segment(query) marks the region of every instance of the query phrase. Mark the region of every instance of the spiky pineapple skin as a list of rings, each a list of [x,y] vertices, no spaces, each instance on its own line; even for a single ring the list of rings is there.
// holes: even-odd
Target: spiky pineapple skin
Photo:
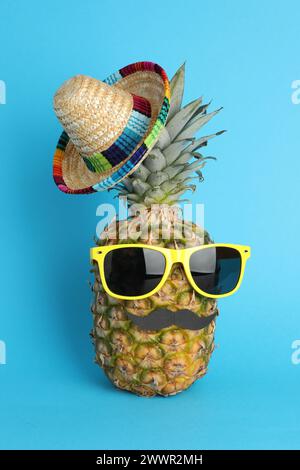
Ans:
[[[126,312],[139,316],[144,316],[161,307],[165,307],[172,311],[176,311],[186,308],[201,316],[208,316],[217,312],[216,301],[196,294],[187,280],[181,265],[175,264],[168,279],[159,292],[146,299],[133,301],[119,300],[111,297],[103,290],[100,279],[98,265],[94,266],[95,279],[93,284],[94,300],[91,308],[93,315],[93,328],[92,333],[96,355],[95,360],[103,369],[108,377],[116,387],[144,396],[162,395],[163,396],[174,395],[186,389],[199,378],[205,375],[211,355],[214,349],[214,341],[215,319],[206,328],[199,330],[188,330],[173,326],[157,331],[142,331],[128,319]],[[191,240],[156,240],[155,244],[166,247],[188,247],[200,243],[197,233],[199,228],[193,224],[189,224],[194,236]],[[104,244],[116,244],[118,240],[108,239]],[[210,243],[209,234],[205,234],[205,243]],[[155,243],[150,238],[146,243],[150,245]],[[132,242],[132,240],[123,240],[123,243]]]

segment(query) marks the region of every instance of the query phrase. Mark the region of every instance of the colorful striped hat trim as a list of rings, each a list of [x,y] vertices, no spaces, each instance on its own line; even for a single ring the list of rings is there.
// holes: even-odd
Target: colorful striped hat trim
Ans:
[[[110,147],[100,153],[96,153],[89,157],[82,157],[89,171],[98,174],[101,178],[101,173],[109,171],[109,175],[104,178],[95,184],[84,188],[70,189],[67,185],[64,179],[62,165],[68,143],[70,139],[65,131],[61,135],[56,148],[53,165],[53,174],[54,180],[60,190],[66,193],[73,194],[87,194],[104,190],[112,187],[134,171],[135,167],[144,159],[149,151],[155,143],[163,126],[165,125],[170,105],[170,88],[168,79],[164,70],[158,65],[151,62],[137,62],[121,69],[117,72],[109,76],[104,82],[110,85],[116,85],[121,82],[124,78],[137,72],[141,72],[145,71],[157,74],[161,77],[164,91],[164,96],[156,120],[150,129],[148,129],[151,119],[151,104],[144,98],[137,96],[132,93],[133,99],[133,109],[125,129],[122,133]]]

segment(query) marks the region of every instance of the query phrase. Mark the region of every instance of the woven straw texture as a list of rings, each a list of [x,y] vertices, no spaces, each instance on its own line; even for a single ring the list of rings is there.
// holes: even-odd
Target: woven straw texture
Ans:
[[[157,139],[160,131],[166,121],[169,108],[170,92],[168,79],[163,69],[156,64],[149,62],[139,62],[125,67],[107,78],[104,82],[80,75],[65,82],[55,95],[54,102],[55,111],[65,130],[60,137],[54,157],[53,171],[54,179],[59,189],[66,193],[75,194],[84,194],[109,189],[133,172],[147,155]]]

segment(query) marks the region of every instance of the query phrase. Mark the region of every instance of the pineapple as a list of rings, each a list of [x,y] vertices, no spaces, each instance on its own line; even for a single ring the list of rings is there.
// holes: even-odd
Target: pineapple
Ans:
[[[168,279],[160,291],[148,298],[140,300],[119,300],[108,296],[102,288],[97,264],[93,268],[95,279],[93,286],[94,297],[92,308],[94,323],[92,334],[96,352],[96,362],[102,367],[109,378],[117,387],[142,396],[174,395],[186,389],[194,382],[206,373],[209,360],[214,349],[215,318],[210,322],[208,326],[200,330],[187,330],[174,325],[159,331],[145,331],[138,328],[129,318],[127,314],[145,316],[159,308],[164,307],[172,311],[188,309],[200,317],[218,314],[216,300],[204,297],[196,293],[190,285],[180,264],[175,264]],[[171,104],[168,119],[158,141],[147,157],[134,173],[114,188],[118,190],[119,196],[127,197],[129,204],[143,204],[148,221],[151,217],[150,207],[154,204],[158,204],[154,222],[159,237],[152,237],[148,232],[136,235],[137,217],[131,217],[127,222],[127,239],[121,238],[121,221],[107,227],[97,242],[100,245],[137,242],[173,248],[181,248],[211,243],[210,235],[192,222],[184,221],[184,230],[179,212],[174,208],[187,190],[195,191],[194,178],[203,179],[201,171],[207,160],[198,150],[207,144],[208,140],[225,131],[195,139],[194,134],[220,110],[207,113],[208,104],[203,104],[200,98],[181,108],[183,94],[185,69],[182,65],[171,81]],[[170,236],[165,238],[163,229],[167,226]]]

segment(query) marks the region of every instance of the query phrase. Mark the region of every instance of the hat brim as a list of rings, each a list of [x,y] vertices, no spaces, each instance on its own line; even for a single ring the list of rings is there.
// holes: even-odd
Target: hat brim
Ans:
[[[147,133],[131,154],[117,166],[101,174],[90,171],[65,131],[61,135],[56,148],[53,163],[53,174],[54,180],[60,190],[70,194],[87,194],[111,188],[137,169],[138,165],[143,161],[157,140],[160,132],[166,122],[170,104],[170,87],[166,73],[159,65],[151,62],[137,62],[121,69],[103,81],[109,85],[119,87],[129,92],[146,98],[151,103],[151,120]]]

